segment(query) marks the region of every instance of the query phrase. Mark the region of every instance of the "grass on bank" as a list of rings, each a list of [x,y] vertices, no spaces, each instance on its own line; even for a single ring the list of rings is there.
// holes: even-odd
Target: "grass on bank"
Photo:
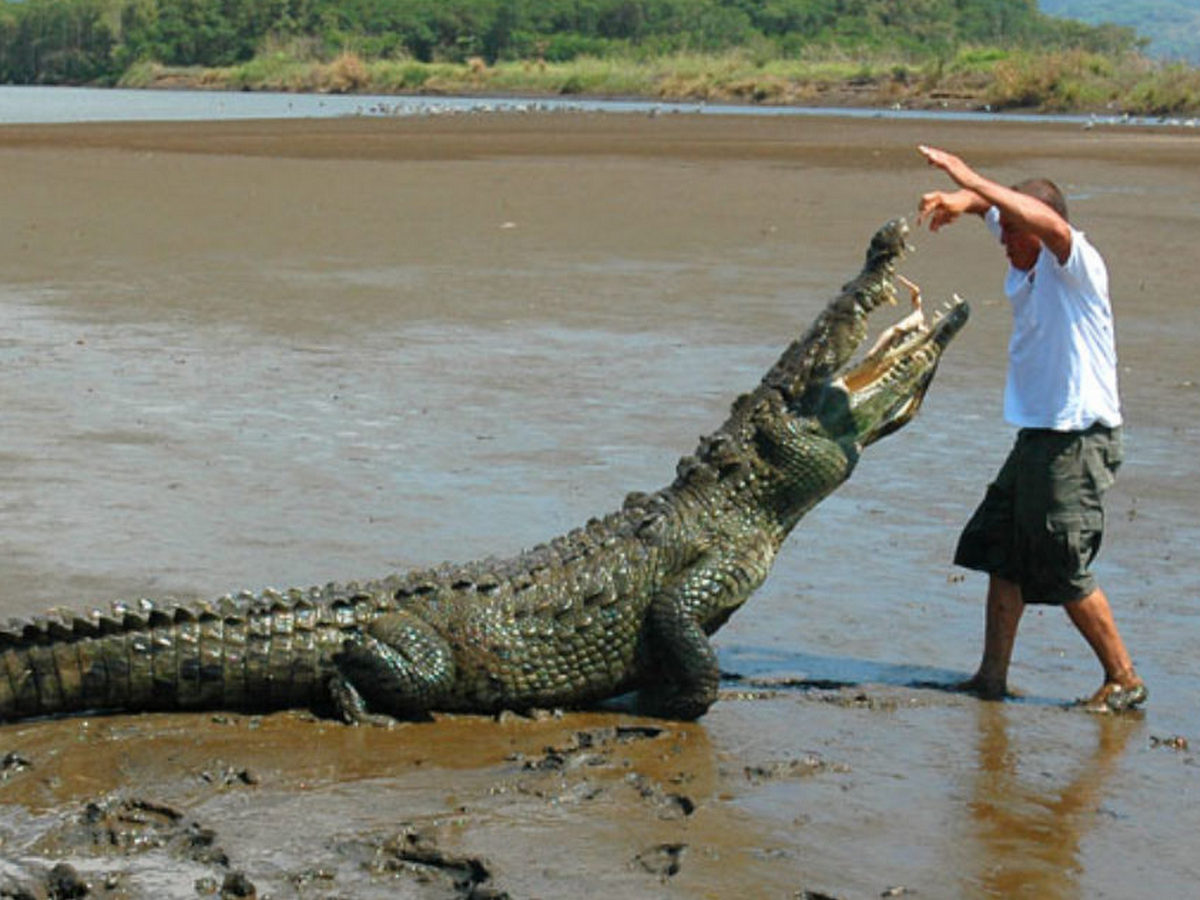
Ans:
[[[980,48],[966,49],[947,59],[916,61],[876,56],[857,58],[832,50],[797,59],[763,57],[744,50],[715,55],[683,54],[647,59],[580,57],[569,62],[521,61],[488,65],[479,57],[463,63],[426,63],[404,59],[366,59],[351,51],[323,61],[304,46],[269,46],[249,62],[220,69],[168,68],[148,61],[133,66],[120,81],[124,87],[203,87],[217,89],[344,93],[508,94],[650,98],[665,100],[777,104],[848,103],[912,106],[972,105],[1003,109],[1123,113],[1134,115],[1183,115],[1200,113],[1200,68],[1160,64],[1134,54],[1118,58],[1080,51],[1041,53]]]

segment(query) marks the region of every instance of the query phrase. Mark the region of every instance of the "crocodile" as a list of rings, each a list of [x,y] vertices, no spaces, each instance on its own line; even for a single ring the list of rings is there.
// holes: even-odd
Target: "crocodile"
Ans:
[[[907,223],[895,218],[873,234],[861,272],[844,286],[752,391],[737,398],[725,422],[679,462],[673,483],[654,493],[630,493],[619,510],[515,556],[390,575],[370,582],[241,594],[204,602],[136,601],[82,614],[59,610],[0,626],[0,723],[38,716],[166,710],[266,711],[301,707],[354,724],[428,718],[434,712],[494,713],[498,711],[590,707],[626,694],[642,714],[686,720],[704,715],[718,696],[720,669],[711,637],[763,582],[783,542],[803,515],[849,477],[864,448],[910,421],[922,403],[944,349],[968,319],[968,305],[956,296],[927,320],[918,289],[895,272],[907,248]],[[910,287],[913,309],[852,364],[873,310],[898,301],[895,279]]]

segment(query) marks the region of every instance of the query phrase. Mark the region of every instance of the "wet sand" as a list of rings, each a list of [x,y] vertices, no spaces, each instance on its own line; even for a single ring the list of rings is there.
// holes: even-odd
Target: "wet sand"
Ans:
[[[1025,700],[992,705],[938,690],[974,667],[982,618],[982,581],[948,565],[954,537],[1012,440],[999,411],[1009,313],[999,291],[1001,252],[975,222],[916,241],[905,271],[933,303],[955,291],[973,301],[973,321],[952,347],[919,418],[869,451],[851,481],[800,524],[766,585],[716,637],[726,678],[722,700],[696,725],[663,724],[614,711],[528,719],[456,717],[389,730],[346,727],[303,714],[101,717],[0,726],[0,892],[44,883],[55,863],[68,862],[98,896],[176,896],[423,897],[491,896],[872,897],[900,888],[924,897],[1182,897],[1196,893],[1198,632],[1197,337],[1195,250],[1200,238],[1200,139],[1180,132],[1059,126],[562,114],[411,120],[12,127],[0,129],[0,422],[0,613],[13,616],[142,596],[212,597],[229,590],[376,577],[394,569],[517,551],[616,507],[627,491],[654,489],[859,265],[871,231],[941,182],[912,149],[918,141],[953,148],[1004,181],[1043,172],[1066,187],[1074,218],[1106,255],[1112,271],[1129,457],[1109,501],[1109,536],[1098,569],[1153,698],[1144,715],[1097,719],[1062,707],[1099,683],[1092,656],[1060,614],[1031,612],[1023,623],[1012,675]]]

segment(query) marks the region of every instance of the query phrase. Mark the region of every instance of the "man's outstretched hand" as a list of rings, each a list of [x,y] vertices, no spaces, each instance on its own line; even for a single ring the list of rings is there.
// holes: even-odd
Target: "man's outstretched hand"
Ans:
[[[916,223],[919,228],[927,219],[931,231],[937,232],[940,228],[956,221],[967,208],[966,200],[959,195],[963,192],[948,193],[939,191],[934,191],[922,195],[919,202]]]
[[[922,195],[918,206],[917,223],[918,227],[928,220],[930,230],[935,231],[956,221],[964,212],[981,213],[987,209],[988,204],[969,187],[980,178],[961,158],[942,150],[921,144],[917,148],[931,166],[944,170],[961,188],[954,192],[933,191]]]
[[[942,169],[952,179],[961,186],[967,187],[965,182],[975,177],[975,173],[962,159],[955,155],[942,150],[925,145],[918,145],[918,150],[925,158],[930,165]]]

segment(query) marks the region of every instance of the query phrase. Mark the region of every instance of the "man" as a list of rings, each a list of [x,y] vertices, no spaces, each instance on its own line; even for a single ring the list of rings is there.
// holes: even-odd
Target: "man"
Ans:
[[[1106,266],[1098,252],[1069,224],[1065,199],[1053,182],[1036,178],[1009,189],[978,174],[956,155],[922,145],[918,152],[957,183],[957,191],[931,191],[920,198],[917,222],[927,221],[934,232],[966,213],[983,217],[1003,245],[1010,264],[1004,286],[1014,312],[1004,404],[1005,419],[1020,428],[1012,451],[960,537],[954,563],[989,574],[984,646],[980,667],[961,688],[988,699],[1007,696],[1007,673],[1020,618],[1027,603],[1061,605],[1098,657],[1104,671],[1104,684],[1084,705],[1094,712],[1114,712],[1139,706],[1148,696],[1118,631],[1107,599],[1088,568],[1100,545],[1103,526],[1102,498],[1121,460],[1121,417],[1117,388],[1116,360]]]

